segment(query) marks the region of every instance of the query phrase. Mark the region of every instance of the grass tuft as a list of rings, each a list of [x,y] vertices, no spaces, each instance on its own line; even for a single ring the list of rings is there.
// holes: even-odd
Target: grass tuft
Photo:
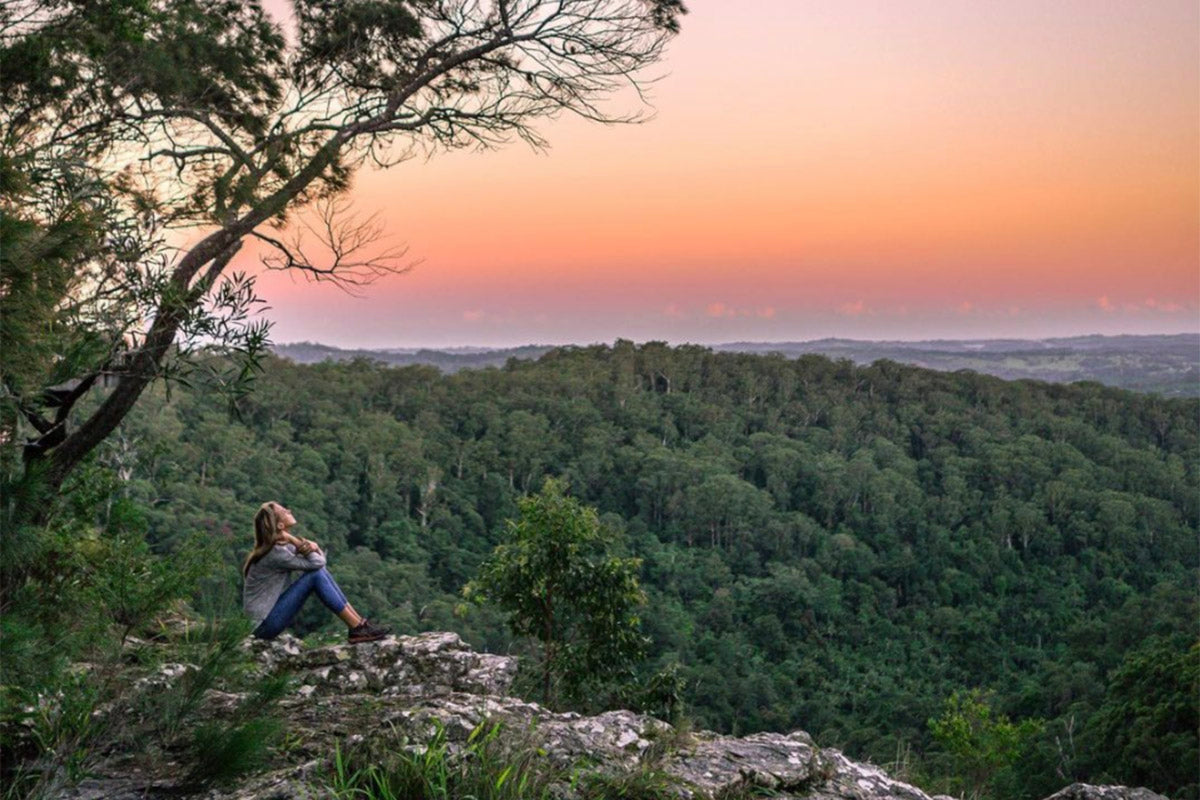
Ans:
[[[448,741],[444,726],[437,724],[432,738],[423,745],[408,745],[377,758],[365,749],[343,753],[340,747],[336,748],[332,769],[324,788],[332,797],[342,800],[448,800],[454,798],[471,798],[475,800],[550,800],[552,787],[562,780],[564,774],[550,765],[543,750],[533,747],[515,747],[501,742],[502,725],[485,721],[474,728],[465,743],[457,745]]]

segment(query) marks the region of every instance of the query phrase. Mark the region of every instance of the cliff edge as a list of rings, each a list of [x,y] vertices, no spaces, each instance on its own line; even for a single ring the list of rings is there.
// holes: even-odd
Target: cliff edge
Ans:
[[[454,633],[429,633],[416,636],[398,636],[363,645],[334,645],[310,648],[287,634],[269,643],[250,639],[243,644],[258,675],[288,673],[291,687],[278,704],[288,744],[266,771],[240,780],[235,786],[194,792],[190,796],[219,800],[258,800],[328,796],[325,783],[335,751],[369,744],[377,752],[391,748],[411,748],[440,735],[451,749],[463,745],[479,726],[500,723],[501,737],[520,739],[553,766],[567,769],[585,762],[590,770],[623,775],[652,765],[658,775],[669,776],[680,798],[763,796],[820,800],[935,800],[918,788],[890,778],[878,767],[853,761],[837,750],[819,747],[806,732],[759,733],[737,738],[705,731],[685,732],[652,717],[622,710],[591,716],[556,712],[509,695],[517,664],[515,658],[475,652]],[[179,775],[172,774],[169,758],[157,769],[134,768],[117,754],[100,765],[92,776],[60,796],[72,800],[114,800],[189,796]],[[1166,800],[1149,790],[1073,785],[1047,800]],[[246,694],[212,689],[204,695],[202,716],[216,721],[245,707]],[[145,681],[170,681],[193,667],[184,664],[163,664]],[[572,787],[563,785],[560,796],[572,798]]]

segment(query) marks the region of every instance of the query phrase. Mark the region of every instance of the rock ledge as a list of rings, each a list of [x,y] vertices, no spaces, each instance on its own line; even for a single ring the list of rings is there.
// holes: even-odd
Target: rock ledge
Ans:
[[[287,633],[270,643],[249,639],[244,645],[262,675],[284,670],[293,675],[293,693],[280,702],[286,725],[295,735],[288,756],[290,766],[248,778],[238,789],[209,791],[208,800],[256,800],[319,797],[320,776],[334,747],[366,741],[385,748],[428,739],[440,727],[450,743],[461,742],[482,722],[500,722],[506,730],[537,744],[552,763],[565,767],[582,759],[616,773],[635,769],[649,761],[678,780],[680,798],[700,798],[735,793],[740,789],[763,789],[780,798],[813,798],[817,800],[934,800],[920,789],[889,777],[878,767],[854,762],[837,750],[819,748],[806,732],[760,733],[738,738],[707,732],[681,733],[662,721],[628,711],[614,711],[594,716],[557,712],[508,695],[516,670],[516,658],[475,652],[454,633],[430,633],[354,646],[346,644],[309,648]],[[127,775],[112,774],[87,780],[61,797],[73,800],[114,800],[181,796],[168,779],[136,780]],[[1149,790],[1074,784],[1046,800],[1167,800]],[[212,691],[206,699],[206,715],[219,718],[243,700],[242,695]],[[188,668],[184,665],[163,665],[164,674]]]

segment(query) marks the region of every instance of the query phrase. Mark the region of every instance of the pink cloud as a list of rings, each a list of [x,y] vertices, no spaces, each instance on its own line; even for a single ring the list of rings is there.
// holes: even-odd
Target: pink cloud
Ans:
[[[713,302],[708,305],[705,312],[712,317],[730,317],[735,316],[737,312],[733,309],[720,302]]]
[[[957,313],[963,315],[971,313],[974,309],[974,305],[969,301],[963,300],[956,308]]]
[[[1145,308],[1156,310],[1165,313],[1176,313],[1184,310],[1184,305],[1174,302],[1162,302],[1152,297],[1148,297],[1144,302]]]
[[[686,317],[686,315],[680,307],[675,303],[670,303],[663,309],[662,314],[667,317],[673,319],[682,319]]]
[[[863,314],[870,313],[870,309],[868,308],[863,300],[860,299],[853,302],[844,303],[837,307],[837,312],[846,316],[858,316]]]
[[[1110,313],[1116,310],[1116,305],[1110,301],[1107,295],[1104,295],[1097,298],[1096,305],[1103,311]]]
[[[770,305],[757,310],[756,315],[761,318],[768,319],[774,318],[776,314],[776,309]]]
[[[478,321],[484,317],[484,313],[480,310],[466,310],[462,312],[462,318],[466,321],[472,321],[470,322]]]

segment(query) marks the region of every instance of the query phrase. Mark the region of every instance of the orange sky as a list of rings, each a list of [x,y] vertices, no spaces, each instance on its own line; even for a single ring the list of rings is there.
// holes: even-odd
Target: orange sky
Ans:
[[[271,273],[261,279],[277,341],[315,340],[343,346],[488,345],[658,339],[694,341],[1032,336],[1200,330],[1200,16],[1195,2],[1058,2],[690,0],[683,32],[673,44],[653,96],[658,117],[643,126],[604,127],[565,118],[542,127],[553,148],[541,155],[520,144],[487,153],[457,152],[359,176],[353,196],[359,209],[379,212],[392,236],[422,262],[410,274],[384,279],[359,298]]]

